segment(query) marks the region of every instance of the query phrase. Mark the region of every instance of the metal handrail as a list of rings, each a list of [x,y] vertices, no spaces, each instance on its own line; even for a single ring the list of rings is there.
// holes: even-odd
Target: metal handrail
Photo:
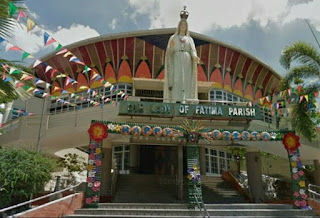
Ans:
[[[210,218],[210,215],[207,210],[202,200],[200,204],[198,197],[200,197],[200,190],[196,185],[195,183],[194,185],[194,190],[197,191],[193,193],[194,197],[196,201],[201,214],[202,214],[203,217],[207,217]]]
[[[81,183],[79,183],[77,184],[69,187],[52,193],[46,195],[24,202],[8,207],[0,210],[0,214],[4,213],[5,212],[22,206],[27,205],[40,200],[43,199],[47,198],[54,195],[61,193],[74,188],[78,187]]]
[[[320,190],[320,186],[311,184],[308,185],[309,198],[316,198],[316,196],[320,198],[320,193],[319,193],[312,189],[312,187],[317,188],[319,188]]]

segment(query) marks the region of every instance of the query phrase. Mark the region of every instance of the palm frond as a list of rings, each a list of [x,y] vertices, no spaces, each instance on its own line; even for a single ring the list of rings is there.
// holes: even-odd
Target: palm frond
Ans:
[[[282,66],[286,69],[290,69],[292,62],[297,62],[295,63],[300,64],[318,69],[319,72],[320,68],[320,57],[319,53],[312,45],[305,42],[300,41],[284,48],[280,57],[280,62]]]
[[[23,2],[23,0],[0,0],[0,36],[3,37],[10,37],[10,35],[16,24],[17,26],[16,20],[13,18],[9,17],[9,12],[8,14],[9,8],[9,1],[11,1],[15,4],[18,4]],[[19,7],[18,9],[24,9],[20,7]]]
[[[314,77],[319,78],[320,76],[320,70],[313,66],[307,66],[303,65],[301,66],[297,66],[290,69],[285,76],[284,79],[285,80],[289,82],[293,81],[296,78],[304,79],[305,78],[312,78]]]

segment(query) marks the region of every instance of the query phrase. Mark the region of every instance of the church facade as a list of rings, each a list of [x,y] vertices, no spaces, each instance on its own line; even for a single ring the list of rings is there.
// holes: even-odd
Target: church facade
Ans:
[[[197,65],[197,91],[199,101],[195,104],[186,102],[166,103],[164,99],[166,49],[170,36],[174,33],[175,29],[159,29],[101,36],[71,44],[68,49],[87,64],[91,70],[85,73],[76,63],[67,61],[62,55],[49,54],[44,60],[59,71],[66,72],[77,82],[71,83],[58,75],[52,80],[46,75],[45,66],[40,65],[36,67],[36,73],[39,78],[52,84],[51,95],[57,98],[47,99],[45,104],[46,108],[45,118],[42,122],[44,126],[40,143],[42,151],[53,154],[62,150],[72,148],[88,152],[88,130],[92,120],[107,121],[109,129],[119,128],[117,124],[126,123],[168,127],[181,125],[186,118],[201,120],[203,127],[237,132],[263,130],[271,133],[289,127],[283,120],[272,116],[270,112],[262,109],[259,105],[247,106],[255,103],[255,100],[278,91],[281,78],[273,69],[257,58],[235,47],[201,34],[191,33],[200,62]],[[152,183],[171,184],[174,188],[168,186],[167,192],[173,194],[175,199],[182,200],[185,188],[182,182],[187,173],[186,152],[186,141],[179,138],[164,139],[151,135],[111,134],[102,144],[101,179],[101,197],[113,196],[119,202],[130,201],[120,194],[126,195],[126,185],[132,189],[139,189],[139,183],[151,187]],[[234,169],[235,157],[228,151],[228,147],[247,147],[247,163],[251,184],[256,184],[251,191],[258,199],[261,195],[263,167],[264,163],[259,154],[261,150],[280,156],[273,174],[284,174],[285,178],[290,176],[287,154],[280,142],[219,140],[213,141],[200,140],[198,148],[200,173],[207,178],[220,177],[226,171]],[[32,98],[24,105],[16,103],[16,107],[35,113],[35,117],[24,117],[9,121],[4,126],[8,133],[0,136],[0,143],[19,146],[26,143],[34,146],[37,141],[35,134],[40,121],[39,110],[42,99]],[[301,159],[310,164],[319,157],[320,149],[305,143],[305,148],[301,150]],[[148,201],[144,195],[131,199],[134,203]],[[100,80],[106,80],[109,84],[102,84]],[[73,97],[65,92],[73,93],[78,97]]]

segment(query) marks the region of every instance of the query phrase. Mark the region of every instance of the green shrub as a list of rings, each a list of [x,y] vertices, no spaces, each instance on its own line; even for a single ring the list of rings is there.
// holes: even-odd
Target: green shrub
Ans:
[[[0,148],[0,208],[19,203],[20,202],[28,200],[32,194],[35,194],[43,190],[45,183],[49,181],[51,172],[55,169],[56,165],[56,161],[42,154],[27,150],[14,148]]]

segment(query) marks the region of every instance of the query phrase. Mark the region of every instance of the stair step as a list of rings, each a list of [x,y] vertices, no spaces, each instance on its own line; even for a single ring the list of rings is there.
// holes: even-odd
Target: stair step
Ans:
[[[197,210],[182,209],[182,208],[175,209],[167,208],[163,209],[147,208],[139,209],[132,208],[128,209],[123,207],[120,211],[119,208],[98,208],[96,209],[86,209],[76,210],[74,214],[97,215],[140,215],[175,216],[181,216],[179,215],[190,216],[199,215],[199,211]],[[293,217],[312,216],[313,212],[309,211],[305,211],[293,209],[207,209],[208,213],[215,216],[233,216],[237,215],[248,216],[288,216]]]

